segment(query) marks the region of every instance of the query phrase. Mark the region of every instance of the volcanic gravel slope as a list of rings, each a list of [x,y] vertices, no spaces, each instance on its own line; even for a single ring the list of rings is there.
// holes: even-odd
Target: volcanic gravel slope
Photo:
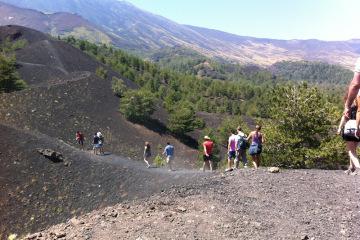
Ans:
[[[162,125],[155,122],[149,128],[126,121],[118,111],[120,99],[114,96],[111,89],[111,77],[120,75],[108,69],[109,77],[105,80],[94,75],[96,68],[102,65],[77,49],[63,42],[55,40],[37,31],[16,26],[0,27],[0,42],[8,37],[12,40],[26,39],[28,43],[26,47],[16,52],[21,77],[30,85],[26,90],[0,95],[0,123],[7,126],[1,126],[2,137],[0,141],[0,185],[1,189],[0,206],[0,236],[12,231],[21,233],[29,231],[36,231],[43,227],[63,221],[68,217],[121,201],[124,199],[145,196],[172,183],[173,175],[168,179],[161,170],[151,169],[148,175],[143,169],[142,155],[144,141],[151,141],[154,156],[161,153],[166,142],[171,142],[176,147],[175,167],[180,168],[192,168],[197,158],[197,151],[183,144],[164,132]],[[100,130],[105,137],[105,151],[112,154],[99,162],[94,160],[88,153],[78,152],[71,147],[77,147],[74,134],[78,130],[85,132],[85,149],[91,149],[92,134]],[[53,164],[35,152],[35,148],[52,148],[61,152],[72,161],[71,167],[65,167],[61,164]],[[121,160],[115,154],[137,162],[132,165]],[[137,88],[133,82],[123,79],[129,88]],[[166,118],[159,107],[158,116]]]
[[[262,169],[256,171],[252,169],[243,169],[223,175],[206,175],[195,183],[176,186],[144,199],[125,202],[74,218],[39,233],[28,235],[29,239],[96,239],[108,240],[117,239],[277,239],[292,240],[311,239],[322,240],[359,239],[360,233],[359,223],[360,219],[360,191],[359,186],[360,176],[349,176],[340,171],[302,170],[285,170],[275,174]]]
[[[152,168],[148,169],[141,163],[118,157],[114,155],[96,156],[89,152],[76,149],[59,140],[47,136],[40,133],[33,133],[29,131],[19,130],[0,124],[0,131],[3,135],[0,139],[1,150],[0,155],[0,240],[10,233],[24,233],[32,231],[38,231],[47,226],[61,222],[72,216],[83,214],[92,210],[130,199],[146,197],[176,184],[192,182],[201,177],[197,172],[180,170],[171,173],[165,169]],[[36,152],[38,148],[54,150],[63,154],[65,161],[55,163]]]
[[[0,27],[0,39],[26,39],[28,43],[26,47],[16,52],[21,77],[30,85],[29,89],[14,93],[0,95],[0,122],[21,128],[40,132],[62,140],[70,144],[75,144],[74,135],[77,130],[83,131],[86,135],[86,144],[89,148],[93,133],[100,130],[105,136],[106,150],[141,161],[144,141],[151,141],[155,157],[162,150],[157,147],[162,147],[169,141],[176,146],[177,155],[184,157],[176,162],[183,167],[192,167],[197,157],[195,150],[183,144],[165,132],[163,126],[155,122],[148,128],[126,121],[118,112],[120,100],[111,92],[111,77],[116,76],[123,79],[131,89],[137,86],[132,82],[123,78],[108,68],[108,79],[104,80],[97,77],[94,73],[99,66],[106,67],[95,61],[90,57],[79,50],[65,43],[54,39],[37,31],[17,26]],[[166,121],[166,113],[159,107],[155,118],[162,122]]]

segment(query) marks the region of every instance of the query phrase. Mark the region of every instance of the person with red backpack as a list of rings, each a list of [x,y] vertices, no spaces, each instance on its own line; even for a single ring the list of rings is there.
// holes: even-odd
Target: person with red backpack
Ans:
[[[78,131],[76,133],[76,140],[77,142],[81,147],[82,150],[84,147],[84,139],[85,141],[84,134],[82,132]]]

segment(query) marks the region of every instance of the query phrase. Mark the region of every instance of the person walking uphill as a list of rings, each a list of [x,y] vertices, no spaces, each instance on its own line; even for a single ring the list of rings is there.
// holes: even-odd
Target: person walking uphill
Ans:
[[[163,155],[167,156],[166,157],[166,161],[169,168],[169,171],[174,171],[173,166],[174,150],[174,146],[172,145],[168,142],[167,145],[164,150]]]
[[[203,148],[204,152],[203,159],[204,163],[203,164],[202,170],[205,171],[205,167],[208,163],[210,171],[213,171],[212,154],[213,149],[214,145],[215,144],[211,141],[210,137],[206,136],[205,135],[204,140],[205,140],[203,144]]]
[[[252,140],[252,142],[249,149],[249,153],[252,157],[253,163],[256,170],[260,165],[260,155],[262,151],[262,146],[265,141],[263,134],[259,131],[261,131],[261,127],[260,125],[256,125],[255,130],[250,133],[247,139],[247,141]]]

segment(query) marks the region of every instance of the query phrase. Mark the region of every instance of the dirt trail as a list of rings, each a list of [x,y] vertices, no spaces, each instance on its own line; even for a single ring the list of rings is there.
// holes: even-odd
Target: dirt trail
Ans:
[[[204,174],[194,171],[182,170],[170,172],[166,169],[147,168],[140,162],[136,162],[116,155],[96,156],[88,152],[79,150],[59,140],[37,132],[16,129],[0,124],[0,131],[4,135],[0,140],[1,150],[0,159],[0,236],[12,232],[20,233],[33,232],[50,225],[56,224],[76,215],[81,215],[96,209],[133,199],[139,199],[153,195],[173,186],[187,184],[198,181]],[[64,162],[54,163],[37,153],[36,148],[48,148],[62,153],[65,158]]]

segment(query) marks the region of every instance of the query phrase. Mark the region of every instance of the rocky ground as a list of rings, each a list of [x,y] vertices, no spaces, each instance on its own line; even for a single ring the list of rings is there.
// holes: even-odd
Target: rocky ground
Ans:
[[[344,175],[342,171],[296,170],[288,170],[277,173],[269,173],[266,168],[255,171],[251,169],[243,169],[229,173],[208,175],[194,183],[176,186],[147,198],[121,203],[80,216],[35,234],[29,235],[24,239],[166,239],[339,239],[359,239],[360,233],[359,223],[360,219],[360,176],[352,176]]]

